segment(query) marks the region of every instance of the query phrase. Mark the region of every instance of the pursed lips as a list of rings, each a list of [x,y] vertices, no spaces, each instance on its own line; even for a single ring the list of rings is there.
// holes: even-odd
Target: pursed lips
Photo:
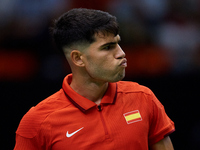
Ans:
[[[119,66],[122,66],[127,67],[127,59],[125,58],[124,57]]]

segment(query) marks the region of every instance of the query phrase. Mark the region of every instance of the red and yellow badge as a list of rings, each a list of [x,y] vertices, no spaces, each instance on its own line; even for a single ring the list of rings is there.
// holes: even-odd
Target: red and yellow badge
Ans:
[[[134,110],[136,111],[133,111],[123,114],[128,125],[129,124],[136,122],[141,121],[142,121],[142,118],[140,114],[139,110]]]

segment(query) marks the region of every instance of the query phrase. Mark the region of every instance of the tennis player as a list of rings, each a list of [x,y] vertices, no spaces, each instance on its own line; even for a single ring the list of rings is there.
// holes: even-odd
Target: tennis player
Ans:
[[[150,89],[135,82],[121,81],[125,75],[125,69],[127,66],[127,61],[125,53],[119,45],[120,40],[119,27],[115,17],[108,13],[103,11],[80,8],[78,9],[73,9],[65,13],[56,20],[52,32],[53,37],[57,46],[64,54],[71,68],[72,73],[68,75],[64,78],[62,88],[58,91],[30,109],[23,117],[16,132],[16,139],[15,150],[149,150],[173,150],[173,146],[169,136],[175,129],[173,121],[167,115],[163,106]]]

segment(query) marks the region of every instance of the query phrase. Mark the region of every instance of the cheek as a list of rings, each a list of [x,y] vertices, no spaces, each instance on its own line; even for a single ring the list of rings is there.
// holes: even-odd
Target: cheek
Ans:
[[[102,76],[104,73],[104,75],[109,73],[110,71],[111,73],[114,68],[111,63],[112,62],[105,60],[107,59],[95,59],[90,61],[89,60],[87,67],[86,65],[87,72],[91,75],[98,76]]]
[[[107,59],[102,59],[101,61],[97,60],[94,60],[90,62],[88,60],[88,65],[86,65],[86,70],[88,74],[88,75],[94,79],[103,80],[110,82],[115,82],[120,80],[123,79],[123,78],[125,74],[124,70],[121,69],[123,68],[119,68],[114,61],[110,61]]]
[[[102,56],[88,58],[88,61],[89,65],[90,65],[94,67],[101,68],[106,68],[111,67],[112,62],[110,57],[106,55]]]
[[[100,60],[96,60],[96,62],[94,63],[97,63],[93,65],[97,65],[95,66],[97,67],[103,71],[103,70],[107,71],[110,70],[114,70],[115,69],[115,65],[113,64],[113,60],[112,62],[110,58],[109,60],[106,56],[105,58]]]
[[[86,58],[87,62],[86,60],[86,69],[88,73],[93,74],[110,74],[116,72],[117,63],[113,57],[113,55],[108,53],[99,55],[95,55],[89,54],[91,55]]]

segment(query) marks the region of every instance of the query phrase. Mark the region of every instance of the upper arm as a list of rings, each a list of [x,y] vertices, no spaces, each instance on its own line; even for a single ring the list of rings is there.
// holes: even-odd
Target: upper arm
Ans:
[[[174,150],[171,140],[169,136],[166,137],[158,142],[154,144],[151,146],[150,145],[150,150]]]

